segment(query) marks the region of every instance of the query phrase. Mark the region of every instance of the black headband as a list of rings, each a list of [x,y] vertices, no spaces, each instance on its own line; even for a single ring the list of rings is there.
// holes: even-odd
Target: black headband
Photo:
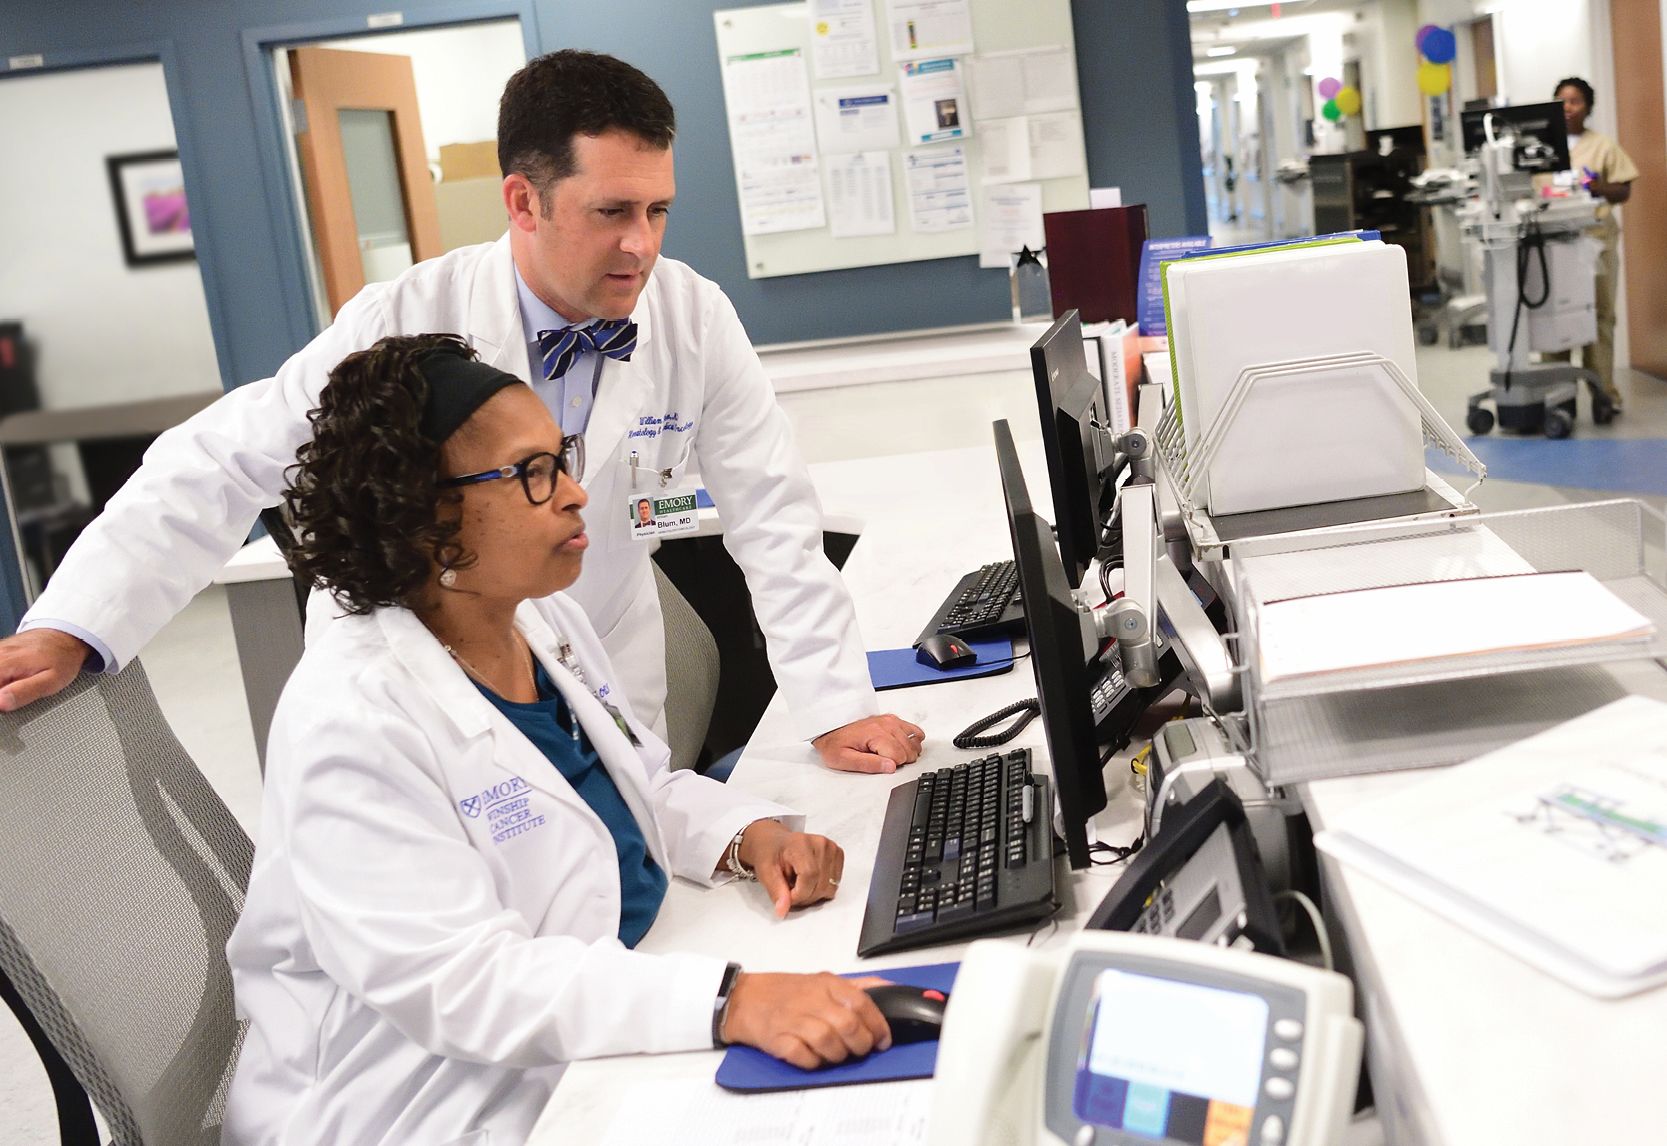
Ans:
[[[419,429],[425,438],[441,445],[454,433],[492,396],[508,386],[522,384],[520,379],[476,360],[464,358],[452,351],[437,350],[419,359],[416,366],[428,384],[428,394]]]

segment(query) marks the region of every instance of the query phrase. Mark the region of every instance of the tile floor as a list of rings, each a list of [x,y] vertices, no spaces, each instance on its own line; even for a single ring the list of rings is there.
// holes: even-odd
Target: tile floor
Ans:
[[[807,459],[817,461],[925,451],[987,441],[990,420],[1006,416],[1017,428],[1034,425],[1033,390],[1027,373],[1018,371],[967,378],[878,384],[853,390],[809,391],[787,395],[783,400]],[[145,649],[144,660],[161,703],[179,737],[251,835],[258,821],[259,776],[223,591],[210,588],[185,610]],[[53,1146],[57,1141],[51,1096],[31,1048],[8,1014],[0,1012],[0,1142],[10,1146]],[[1483,346],[1451,351],[1443,346],[1419,349],[1419,385],[1451,425],[1462,426],[1466,395],[1486,388],[1490,356]],[[1559,480],[1558,442],[1540,442],[1532,481],[1486,481],[1472,497],[1484,509],[1510,509],[1606,498],[1617,495],[1564,487]],[[1621,383],[1627,402],[1625,415],[1610,427],[1595,427],[1587,420],[1584,399],[1575,433],[1580,440],[1599,437],[1667,439],[1667,384],[1635,372]],[[1659,491],[1643,499],[1661,513],[1667,500]],[[1658,576],[1663,558],[1658,544],[1651,551]]]

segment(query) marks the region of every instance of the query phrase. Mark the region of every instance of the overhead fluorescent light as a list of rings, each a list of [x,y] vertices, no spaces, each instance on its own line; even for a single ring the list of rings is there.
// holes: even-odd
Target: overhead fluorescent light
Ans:
[[[1237,54],[1237,48],[1229,46],[1209,48],[1206,53],[1207,57],[1217,58],[1231,56]]]
[[[1189,13],[1213,12],[1240,9],[1273,7],[1277,0],[1188,0],[1187,9]]]

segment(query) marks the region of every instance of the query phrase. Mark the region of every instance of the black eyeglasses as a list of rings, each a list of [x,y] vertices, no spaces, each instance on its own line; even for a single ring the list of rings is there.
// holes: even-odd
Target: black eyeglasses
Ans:
[[[566,472],[576,482],[582,481],[585,459],[583,436],[577,434],[564,439],[561,455],[548,452],[539,452],[512,464],[485,471],[441,479],[438,484],[443,487],[456,487],[518,476],[530,505],[537,506],[547,503],[554,495],[559,475]]]

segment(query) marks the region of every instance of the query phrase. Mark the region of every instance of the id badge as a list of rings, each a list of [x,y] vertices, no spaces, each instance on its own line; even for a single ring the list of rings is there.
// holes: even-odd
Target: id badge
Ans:
[[[699,529],[698,511],[695,490],[690,489],[664,491],[631,495],[626,503],[631,539],[635,541],[647,541],[695,533]]]

